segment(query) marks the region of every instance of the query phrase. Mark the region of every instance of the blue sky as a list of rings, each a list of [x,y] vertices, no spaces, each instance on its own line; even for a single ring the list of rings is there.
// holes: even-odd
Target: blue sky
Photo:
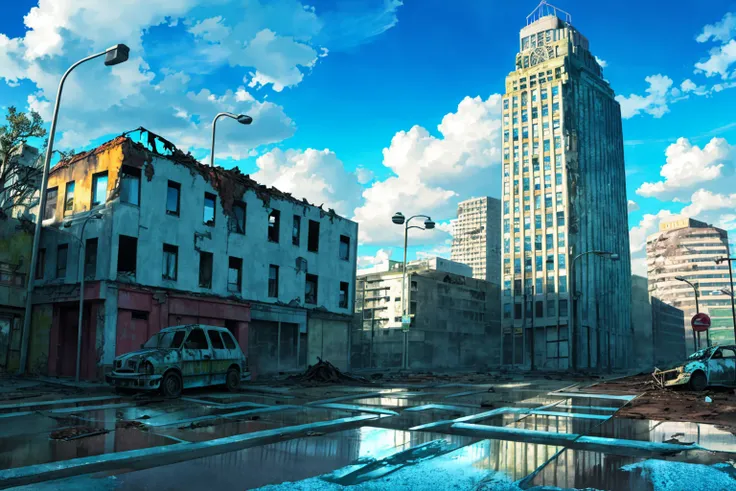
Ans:
[[[471,0],[465,2],[376,0],[329,1],[177,0],[154,2],[132,0],[115,9],[93,0],[18,0],[6,6],[0,24],[0,109],[12,105],[49,115],[57,79],[71,62],[120,41],[131,45],[131,61],[112,70],[91,62],[77,70],[68,83],[60,115],[58,145],[80,151],[142,124],[206,160],[211,118],[219,109],[250,113],[256,121],[248,128],[226,121],[218,129],[217,163],[226,166],[238,165],[261,181],[334,208],[361,223],[361,254],[366,265],[375,254],[400,256],[400,231],[388,221],[392,212],[429,213],[443,224],[453,217],[457,201],[481,194],[499,196],[499,99],[518,48],[518,32],[536,1],[506,2]],[[635,203],[629,216],[635,269],[642,273],[643,239],[667,213],[687,212],[736,232],[736,89],[736,15],[736,2],[714,0],[698,3],[624,0],[603,6],[577,0],[559,0],[554,4],[572,14],[573,24],[590,39],[592,53],[605,61],[604,74],[622,100],[629,199]],[[448,254],[449,226],[412,236],[411,253]]]

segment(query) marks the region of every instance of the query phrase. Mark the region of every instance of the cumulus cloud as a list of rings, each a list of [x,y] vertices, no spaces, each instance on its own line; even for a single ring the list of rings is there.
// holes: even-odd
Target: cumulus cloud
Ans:
[[[636,211],[640,209],[639,205],[634,201],[632,200],[628,200],[627,207],[629,213]]]
[[[695,64],[696,73],[703,73],[708,77],[719,75],[724,79],[733,78],[735,74],[731,69],[736,60],[736,17],[733,13],[730,12],[725,14],[721,20],[713,24],[706,25],[696,39],[700,43],[705,43],[709,41],[714,41],[721,45],[712,48],[709,52],[709,56],[703,60]]]
[[[661,220],[671,218],[675,215],[668,210],[662,210],[655,214],[645,214],[640,221],[639,224],[631,228],[629,233],[630,237],[630,249],[632,254],[645,251],[646,241],[648,236],[657,232],[659,228],[659,224]]]
[[[641,113],[647,113],[657,118],[661,117],[669,111],[668,103],[673,83],[672,79],[665,75],[659,74],[646,77],[645,80],[649,85],[644,96],[633,94],[627,96],[621,95],[615,96],[621,107],[622,118],[627,119],[633,117]]]
[[[699,189],[691,196],[689,205],[682,209],[681,214],[693,217],[702,216],[703,212],[724,209],[732,209],[736,208],[736,193],[728,195],[715,193],[705,189]]]
[[[363,269],[378,265],[389,259],[393,256],[393,249],[384,249],[382,248],[377,251],[375,255],[372,256],[368,255],[358,256],[357,261],[357,266],[359,269]]]
[[[696,41],[700,43],[704,43],[711,40],[725,43],[729,41],[732,37],[736,36],[736,15],[728,11],[721,20],[713,24],[709,24],[705,26],[700,34],[696,37]]]
[[[665,152],[666,160],[659,174],[665,179],[660,181],[643,183],[636,192],[639,196],[650,197],[684,199],[704,182],[720,180],[712,185],[719,187],[733,188],[736,184],[736,147],[729,145],[724,138],[714,138],[702,148],[691,144],[687,138],[679,138],[676,142],[668,146]]]
[[[595,56],[595,58],[598,63],[601,67],[601,68],[605,68],[609,65],[608,64],[605,60],[602,59],[597,56]]]

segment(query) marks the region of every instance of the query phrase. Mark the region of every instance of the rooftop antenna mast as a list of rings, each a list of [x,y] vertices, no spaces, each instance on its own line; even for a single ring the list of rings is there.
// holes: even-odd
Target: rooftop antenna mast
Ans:
[[[526,18],[528,25],[547,16],[554,16],[560,18],[567,24],[571,24],[572,22],[571,14],[548,3],[547,0],[542,0],[539,4]]]

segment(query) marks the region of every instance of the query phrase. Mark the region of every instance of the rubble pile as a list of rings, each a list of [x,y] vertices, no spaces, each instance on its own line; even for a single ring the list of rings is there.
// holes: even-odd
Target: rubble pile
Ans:
[[[300,382],[317,382],[330,383],[351,382],[368,383],[368,380],[364,378],[347,374],[342,372],[329,362],[325,361],[318,357],[318,362],[314,365],[308,366],[307,370],[302,374],[291,377],[291,379]]]

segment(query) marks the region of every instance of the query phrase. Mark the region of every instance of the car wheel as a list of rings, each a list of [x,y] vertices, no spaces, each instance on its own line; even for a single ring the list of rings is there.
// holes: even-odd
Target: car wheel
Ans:
[[[693,373],[690,379],[690,388],[694,391],[698,391],[698,392],[702,391],[706,389],[708,384],[707,379],[705,375],[702,371],[698,371]]]
[[[181,395],[182,387],[182,379],[180,375],[176,372],[170,370],[164,377],[161,384],[161,390],[164,396],[168,398],[177,398]]]
[[[228,370],[226,377],[226,386],[229,391],[237,391],[240,384],[240,375],[239,370],[235,369],[236,368],[232,368]]]

